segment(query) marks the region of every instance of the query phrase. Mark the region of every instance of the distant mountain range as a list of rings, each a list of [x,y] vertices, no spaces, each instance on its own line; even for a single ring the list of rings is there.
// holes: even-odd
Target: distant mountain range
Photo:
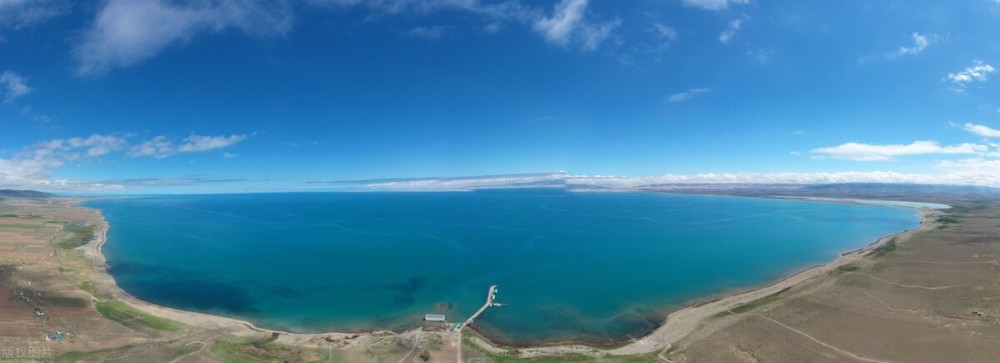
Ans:
[[[30,190],[20,190],[4,189],[0,189],[0,197],[23,198],[46,198],[55,196],[53,194]]]
[[[333,186],[334,190],[343,189],[358,191],[461,191],[531,188],[559,189],[571,191],[637,191],[694,194],[716,194],[742,196],[767,197],[775,196],[845,198],[939,202],[945,200],[1000,200],[1000,188],[980,186],[883,183],[824,183],[818,184],[796,183],[658,183],[648,178],[571,176],[564,173],[548,173],[544,174],[517,174],[465,177],[366,180],[335,182],[316,182]]]
[[[873,183],[843,183],[841,184],[664,184],[636,186],[633,190],[674,193],[695,194],[717,194],[743,196],[774,196],[807,197],[849,198],[889,200],[902,200],[936,202],[947,200],[1000,200],[1000,188],[979,186]]]

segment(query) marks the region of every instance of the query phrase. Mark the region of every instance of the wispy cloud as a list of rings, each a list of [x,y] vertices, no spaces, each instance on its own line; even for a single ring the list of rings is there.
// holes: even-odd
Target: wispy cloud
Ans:
[[[50,178],[52,169],[62,166],[66,161],[77,161],[81,162],[90,159],[94,159],[120,149],[125,145],[125,138],[113,135],[95,134],[88,137],[75,137],[64,139],[56,139],[37,143],[8,158],[0,158],[0,186],[7,187],[43,187],[57,182]]]
[[[126,145],[126,139],[120,136],[99,134],[94,134],[87,137],[73,137],[65,139],[57,139],[44,142],[35,145],[33,152],[35,156],[42,157],[52,157],[61,160],[77,160],[83,158],[94,158],[102,156],[114,151],[120,150]]]
[[[763,64],[767,64],[771,62],[773,58],[774,53],[772,50],[758,49],[751,49],[746,52],[746,55],[758,63]]]
[[[893,144],[881,145],[858,143],[853,142],[831,147],[818,148],[811,150],[812,154],[819,158],[827,158],[860,161],[883,161],[892,160],[901,156],[936,154],[974,154],[988,151],[988,146],[970,143],[948,146],[942,146],[933,141],[917,141],[909,144]]]
[[[672,94],[668,97],[668,101],[675,103],[684,101],[689,99],[700,94],[711,92],[710,88],[700,87],[702,88],[694,88],[684,91]]]
[[[0,76],[0,87],[2,87],[4,103],[10,103],[32,92],[32,88],[27,85],[25,78],[18,74],[11,71],[4,71]]]
[[[411,29],[407,34],[407,35],[419,38],[430,41],[434,41],[440,39],[446,35],[449,29],[449,26],[421,26]]]
[[[160,159],[172,156],[179,153],[192,153],[203,152],[226,148],[236,144],[246,139],[248,135],[242,134],[235,134],[227,136],[223,135],[219,136],[206,136],[193,134],[176,143],[165,136],[157,136],[132,147],[126,155],[133,157],[140,157],[147,156]]]
[[[992,138],[1000,138],[1000,130],[992,128],[987,126],[974,124],[970,123],[963,124],[963,130],[967,131],[980,136]]]
[[[60,15],[64,14],[69,10],[71,5],[68,1],[60,0],[0,0],[0,30],[12,29],[17,30],[46,22]]]
[[[712,11],[718,11],[727,9],[730,5],[745,4],[749,3],[751,0],[683,0],[683,5],[690,7],[695,7]]]
[[[973,65],[961,71],[948,74],[946,79],[956,86],[955,91],[961,91],[969,84],[977,82],[984,82],[988,79],[989,75],[997,71],[994,67],[979,60],[974,60]]]
[[[239,134],[241,135],[234,134],[227,136],[212,136],[192,135],[185,138],[183,143],[178,147],[178,151],[185,153],[201,152],[224,148],[234,145],[237,143],[246,139],[247,135]]]
[[[656,33],[669,42],[674,42],[678,41],[679,35],[678,31],[671,27],[658,22],[654,24],[653,28]]]
[[[75,137],[49,140],[33,144],[9,157],[0,157],[0,188],[18,187],[48,189],[101,189],[126,187],[129,183],[118,181],[100,181],[56,180],[51,177],[52,171],[69,163],[77,164],[94,162],[115,153],[123,153],[130,157],[149,156],[161,158],[180,153],[190,153],[210,151],[229,147],[247,138],[246,135],[212,136],[203,136],[194,134],[176,143],[165,136],[158,136],[130,147],[129,136],[106,134],[93,134],[86,137]],[[224,153],[223,158],[231,158],[237,155],[232,153]]]
[[[721,33],[720,32],[719,41],[724,44],[728,44],[738,33],[742,27],[743,21],[742,19],[736,19],[728,23],[728,28]]]
[[[927,37],[918,33],[914,32],[912,35],[913,41],[913,45],[909,46],[900,46],[898,50],[895,52],[887,54],[887,57],[891,59],[907,55],[913,55],[918,54],[928,47],[930,43]]]
[[[570,40],[570,36],[577,27],[583,18],[583,14],[587,6],[587,0],[562,0],[556,6],[553,16],[539,19],[534,23],[534,27],[539,31],[551,42],[558,44],[565,45]]]
[[[533,22],[534,29],[543,35],[546,40],[557,45],[566,46],[575,40],[583,50],[594,50],[609,37],[612,31],[620,25],[620,20],[602,23],[591,23],[584,20],[584,16],[588,5],[588,0],[562,0],[556,5],[552,17],[541,17]]]
[[[858,64],[866,64],[874,60],[883,58],[888,61],[893,61],[902,57],[916,55],[922,52],[932,44],[938,40],[939,36],[935,34],[929,36],[920,34],[917,31],[911,34],[912,40],[912,45],[901,45],[896,50],[879,54],[870,54],[859,57],[857,61]]]
[[[129,67],[153,57],[170,48],[190,42],[202,35],[235,30],[250,36],[270,38],[283,36],[292,28],[295,10],[303,8],[291,0],[260,1],[250,0],[206,0],[181,2],[166,0],[108,0],[101,5],[96,17],[78,39],[73,50],[76,75],[81,76],[100,76],[112,70]],[[312,9],[362,7],[377,15],[389,15],[428,16],[441,11],[463,12],[474,15],[485,21],[484,32],[491,33],[499,31],[505,23],[516,23],[530,26],[546,40],[554,44],[577,47],[584,50],[594,50],[604,43],[621,24],[620,20],[597,22],[587,20],[586,11],[589,0],[559,0],[551,16],[542,8],[524,4],[518,0],[510,0],[488,3],[478,0],[310,0],[301,2]],[[413,28],[404,34],[431,40],[437,39],[446,34],[447,26]],[[5,0],[15,2],[28,0]]]
[[[246,0],[210,0],[180,3],[166,0],[109,0],[103,5],[89,29],[84,32],[73,52],[77,64],[76,73],[81,76],[101,75],[113,69],[131,66],[155,55],[172,46],[189,41],[200,34],[236,29],[253,36],[277,36],[285,34],[291,27],[292,17],[291,8],[287,1],[261,2]]]
[[[856,171],[799,173],[789,172],[767,173],[717,173],[669,174],[658,176],[634,176],[570,175],[561,173],[524,175],[505,175],[474,177],[405,179],[401,180],[379,180],[325,183],[340,189],[409,191],[446,191],[520,187],[589,188],[630,188],[669,184],[823,184],[846,183],[897,183],[920,184],[946,184],[1000,186],[1000,160],[978,159],[968,159],[935,164],[936,172],[924,173],[903,173],[891,171]]]

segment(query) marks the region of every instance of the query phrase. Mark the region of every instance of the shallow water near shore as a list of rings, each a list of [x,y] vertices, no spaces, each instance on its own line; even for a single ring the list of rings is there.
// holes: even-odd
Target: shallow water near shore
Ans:
[[[488,309],[476,322],[477,329],[498,342],[523,345],[569,340],[606,344],[646,334],[660,324],[666,312],[697,299],[771,282],[797,270],[834,260],[839,253],[865,246],[879,237],[918,226],[920,218],[915,210],[794,200],[635,193],[582,193],[547,190],[426,193],[300,193],[142,197],[96,200],[83,205],[102,210],[111,227],[103,250],[117,282],[126,292],[155,304],[246,319],[264,327],[303,332],[403,329],[417,325],[425,313],[444,313],[450,321],[462,321],[483,305],[489,285],[499,284],[498,301],[506,306]]]

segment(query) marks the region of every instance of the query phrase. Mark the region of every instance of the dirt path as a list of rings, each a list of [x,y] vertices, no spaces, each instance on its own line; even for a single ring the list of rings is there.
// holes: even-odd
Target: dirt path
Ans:
[[[403,363],[411,358],[411,356],[416,350],[419,345],[421,334],[420,330],[416,332],[416,336],[414,339],[413,346],[409,352],[401,359],[400,359],[399,363]]]
[[[859,361],[878,363],[884,363],[889,361],[878,360],[857,355],[853,353],[828,344],[817,339],[806,333],[759,313],[753,313],[755,315],[779,325],[787,329],[803,336],[825,347],[835,351],[841,354]]]
[[[897,286],[909,288],[916,288],[928,290],[939,290],[967,286],[965,285],[955,285],[943,286],[931,287],[916,285],[903,284],[890,281],[865,273],[861,272],[856,272],[856,273],[881,282]]]
[[[175,363],[189,356],[200,353],[207,347],[206,343],[202,341],[193,341],[183,345],[185,346],[193,344],[200,344],[201,346],[198,350],[185,354],[174,359],[168,362],[169,363]]]

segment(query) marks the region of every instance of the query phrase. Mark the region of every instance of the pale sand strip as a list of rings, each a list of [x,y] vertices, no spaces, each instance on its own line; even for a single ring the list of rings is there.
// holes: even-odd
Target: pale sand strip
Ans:
[[[522,357],[528,357],[570,353],[623,355],[645,354],[666,350],[702,325],[703,321],[719,313],[824,275],[836,268],[859,260],[893,237],[903,240],[911,234],[931,227],[929,216],[938,212],[921,208],[921,224],[917,228],[881,238],[864,248],[843,254],[831,263],[798,272],[772,284],[686,307],[669,314],[662,325],[646,336],[621,347],[608,350],[582,345],[567,345],[525,348],[518,349]],[[312,334],[294,333],[257,327],[248,321],[214,315],[180,310],[157,305],[135,298],[120,288],[107,272],[107,264],[101,249],[106,240],[108,224],[100,212],[95,210],[101,216],[98,240],[83,247],[86,256],[94,269],[97,281],[109,290],[114,298],[151,314],[205,329],[220,330],[239,336],[260,336],[273,333],[281,333],[280,342],[287,344],[303,343],[327,337],[337,339],[357,335],[356,339],[351,339],[352,345],[364,342],[376,335],[396,334],[389,331],[382,331],[356,334],[332,332]],[[480,347],[496,353],[505,353],[507,349],[479,339],[473,339]]]

